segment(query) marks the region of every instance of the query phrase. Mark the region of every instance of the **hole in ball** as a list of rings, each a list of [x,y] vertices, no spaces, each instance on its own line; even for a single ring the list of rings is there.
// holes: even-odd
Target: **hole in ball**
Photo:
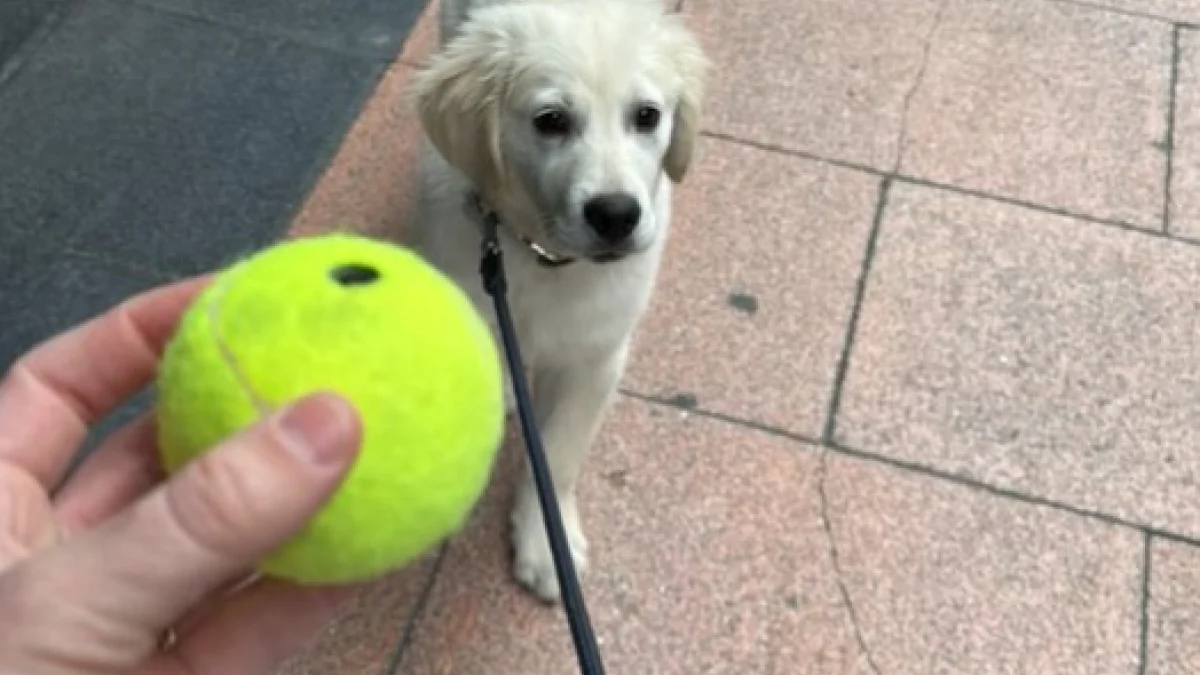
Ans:
[[[338,266],[331,271],[331,276],[339,285],[346,286],[352,286],[369,284],[378,279],[380,275],[378,271],[372,267],[364,265],[351,263]]]

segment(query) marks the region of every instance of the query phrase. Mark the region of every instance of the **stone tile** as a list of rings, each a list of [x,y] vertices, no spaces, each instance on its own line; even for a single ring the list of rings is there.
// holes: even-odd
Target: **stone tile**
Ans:
[[[1180,35],[1179,78],[1176,91],[1174,147],[1172,173],[1171,233],[1200,241],[1200,33],[1190,30],[1183,30]]]
[[[1168,24],[1066,3],[1026,0],[999,3],[988,0],[951,0],[931,46],[927,69],[912,99],[901,168],[905,174],[1154,229],[1161,229],[1164,194],[1166,128],[1172,35]]]
[[[404,569],[368,586],[326,629],[323,634],[306,649],[275,669],[272,675],[386,675],[396,652],[405,627],[413,617],[420,597],[435,569],[436,550]]]
[[[1026,505],[922,476],[830,456],[825,484],[829,530],[838,555],[839,578],[855,610],[862,640],[872,655],[876,673],[923,675],[1127,675],[1137,671],[1143,550],[1141,533],[1045,508]],[[837,670],[816,669],[787,672],[833,672]]]
[[[822,662],[833,672],[868,674],[830,573],[817,515],[816,454],[799,451],[790,442],[625,398],[617,402],[578,489],[590,543],[591,568],[584,577],[584,592],[608,672],[683,674],[730,672],[771,674],[785,672],[796,662]],[[576,673],[570,636],[561,609],[550,609],[533,599],[511,581],[507,540],[507,511],[520,448],[510,446],[493,485],[465,536],[455,543],[413,642],[397,673],[401,675],[491,675],[499,673]]]
[[[44,237],[32,239],[35,245],[28,245],[17,239],[16,233],[0,228],[0,270],[5,270],[4,287],[0,289],[0,313],[4,327],[0,332],[0,374],[6,371],[12,362],[38,343],[100,314],[135,294],[168,281],[168,276],[152,269],[70,252],[53,251],[53,241]],[[148,392],[144,391],[92,427],[83,446],[73,459],[70,471],[87,457],[106,436],[145,410],[149,402]],[[10,263],[5,259],[9,255],[21,264]]]
[[[733,3],[723,0],[688,0],[684,8],[715,65],[704,128],[731,135],[889,170],[894,169],[907,96],[920,70],[927,35],[934,23],[940,0],[807,0],[801,3],[785,0]]]
[[[138,0],[144,3],[217,21],[221,23],[263,31],[310,43],[334,50],[384,59],[393,57],[425,6],[425,0],[259,0],[252,2],[237,0]]]
[[[1195,285],[1200,275],[1200,248],[1131,231],[1092,224],[986,200],[900,183],[892,190],[882,226],[842,398],[836,438],[844,444],[1041,497],[1194,536],[1200,532],[1200,457],[1195,452],[1200,405],[1200,354],[1194,348],[1200,317]]]
[[[99,257],[90,257],[72,253],[58,253],[37,260],[29,269],[16,269],[17,275],[4,279],[5,288],[0,295],[0,315],[3,319],[3,328],[0,332],[0,372],[5,372],[16,359],[40,342],[77,325],[111,308],[130,296],[167,281],[167,277],[151,269],[134,267]]]
[[[1200,594],[1200,550],[1193,546],[1159,540],[1152,543],[1151,580],[1148,610],[1147,675],[1189,675],[1200,671],[1200,605],[1196,602]]]
[[[592,567],[584,578],[585,592],[608,672],[657,674],[740,673],[779,675],[798,673],[1045,673],[1090,675],[1131,672],[1136,658],[1141,539],[1134,533],[1054,511],[1009,502],[953,485],[833,456],[823,468],[820,453],[782,438],[623,398],[616,406],[579,488],[592,546]],[[398,675],[465,675],[577,672],[563,613],[533,601],[510,583],[504,525],[514,454],[510,454],[470,529],[454,545]],[[870,659],[861,648],[841,593],[824,515],[835,534],[841,570]],[[820,486],[824,475],[828,507],[824,508]]]
[[[667,398],[683,395],[697,400],[700,406],[813,436],[820,435],[878,194],[878,177],[723,141],[708,140],[693,173],[675,199],[676,209],[660,282],[651,309],[638,334],[625,386],[639,392]]]
[[[0,5],[0,79],[9,59],[15,56],[20,48],[40,30],[45,30],[49,22],[56,20],[63,13],[67,3],[63,0],[8,0]]]
[[[93,0],[80,4],[0,92],[0,138],[6,139],[0,158],[0,218],[37,233],[58,248],[67,245],[122,260],[152,263],[172,273],[206,271],[278,237],[383,69],[378,62],[319,51],[275,38],[236,32],[134,5]]]
[[[370,235],[399,235],[407,230],[417,183],[417,159],[421,135],[417,117],[404,98],[413,68],[397,60],[390,68],[345,138],[336,155],[294,219],[291,228],[292,235],[306,235],[337,229],[351,230]]]
[[[1092,4],[1121,11],[1152,16],[1179,22],[1187,22],[1196,23],[1200,22],[1200,6],[1193,0],[1088,0]]]

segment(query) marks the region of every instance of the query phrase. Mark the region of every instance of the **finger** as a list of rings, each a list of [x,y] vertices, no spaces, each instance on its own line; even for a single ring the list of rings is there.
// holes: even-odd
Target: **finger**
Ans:
[[[307,397],[237,435],[185,466],[178,474],[119,515],[56,549],[55,565],[71,570],[70,585],[79,588],[77,603],[86,604],[88,613],[145,635],[157,634],[239,572],[246,570],[297,532],[333,493],[354,460],[361,437],[361,426],[353,408],[340,397],[323,394]]]
[[[161,352],[185,309],[208,280],[205,276],[148,291],[71,330],[46,341],[15,362],[0,384],[0,459],[14,462],[32,473],[48,490],[53,488],[91,426],[145,386],[154,375]]]
[[[127,506],[164,479],[164,475],[157,452],[156,437],[156,419],[153,411],[147,411],[122,427],[103,442],[66,483],[55,500],[55,513],[63,531],[69,535],[89,529]]]
[[[8,568],[31,553],[58,541],[58,534],[44,491],[26,472],[4,462],[0,462],[0,575]]]
[[[171,649],[156,656],[147,667],[148,673],[154,675],[259,675],[267,672],[310,642],[323,626],[328,623],[355,593],[354,587],[302,587],[265,578],[215,606],[201,621],[181,634],[178,643]]]

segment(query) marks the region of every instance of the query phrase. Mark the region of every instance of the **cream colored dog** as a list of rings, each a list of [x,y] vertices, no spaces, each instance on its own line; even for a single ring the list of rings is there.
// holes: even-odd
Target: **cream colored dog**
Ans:
[[[521,350],[532,375],[535,409],[576,565],[585,568],[587,548],[574,496],[577,475],[623,373],[632,334],[649,301],[668,229],[672,183],[682,181],[692,159],[707,63],[696,41],[677,19],[652,0],[442,0],[439,49],[417,77],[414,92],[427,143],[423,153],[415,246],[426,258],[460,283],[487,318],[495,318],[479,278],[482,219],[467,204],[475,197],[498,216],[510,298]],[[535,488],[526,469],[511,516],[516,579],[546,601],[557,601],[559,589]]]

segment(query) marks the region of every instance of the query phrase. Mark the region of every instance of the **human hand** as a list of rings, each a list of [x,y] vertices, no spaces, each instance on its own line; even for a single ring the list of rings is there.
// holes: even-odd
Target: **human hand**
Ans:
[[[90,427],[151,381],[162,350],[184,309],[208,279],[196,279],[148,292],[83,325],[50,340],[17,361],[0,384],[0,673],[27,675],[260,675],[305,643],[352,591],[351,587],[305,588],[270,579],[246,579],[255,562],[293,535],[332,494],[351,465],[362,437],[359,419],[348,403],[327,393],[307,397],[233,437],[164,483],[157,458],[152,410],[111,435],[65,484],[53,494]],[[174,627],[175,644],[163,647],[159,638]]]

